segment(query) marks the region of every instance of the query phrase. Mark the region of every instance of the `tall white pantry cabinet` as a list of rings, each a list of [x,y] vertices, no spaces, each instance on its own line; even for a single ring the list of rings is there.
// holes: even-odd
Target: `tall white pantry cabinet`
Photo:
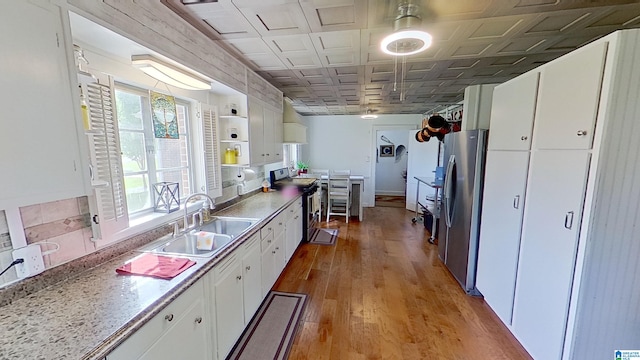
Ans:
[[[640,29],[617,31],[495,88],[486,169],[477,279],[477,286],[487,302],[534,359],[596,359],[611,358],[617,349],[640,349],[640,236],[637,232],[640,220],[640,49]]]

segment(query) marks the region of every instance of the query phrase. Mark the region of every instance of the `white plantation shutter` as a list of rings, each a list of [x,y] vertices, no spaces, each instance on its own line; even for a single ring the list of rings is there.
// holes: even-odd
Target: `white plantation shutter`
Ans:
[[[103,239],[118,231],[128,227],[128,217],[124,184],[118,128],[115,108],[112,79],[106,76],[101,83],[95,83],[83,84],[89,109],[91,128],[91,134],[89,138],[92,172],[92,184],[94,188],[97,207],[98,217],[93,216],[92,221],[94,230],[98,230],[96,236]]]
[[[203,140],[205,175],[206,179],[205,183],[206,187],[206,193],[214,199],[222,195],[222,181],[220,161],[220,153],[218,127],[217,115],[214,107],[206,104],[201,104],[201,113]]]

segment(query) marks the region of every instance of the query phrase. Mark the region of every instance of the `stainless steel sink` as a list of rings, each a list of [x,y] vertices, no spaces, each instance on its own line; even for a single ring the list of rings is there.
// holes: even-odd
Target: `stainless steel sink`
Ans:
[[[258,223],[259,219],[227,217],[215,217],[214,220],[205,224],[198,229],[186,233],[174,238],[169,236],[163,238],[153,243],[142,249],[143,252],[148,252],[164,254],[189,256],[198,257],[211,257],[221,250],[233,240],[253,226]],[[204,231],[214,233],[214,244],[212,250],[203,250],[197,249],[197,231]]]
[[[257,223],[259,219],[246,218],[224,217],[214,217],[213,221],[207,223],[200,227],[200,230],[203,231],[212,232],[218,234],[223,234],[232,236],[234,238],[241,234]]]
[[[197,248],[197,237],[194,232],[190,232],[175,238],[171,238],[158,244],[157,242],[149,249],[142,251],[157,253],[176,255],[182,255],[198,257],[210,257],[222,249],[232,241],[232,237],[224,234],[214,234],[214,243],[211,250],[201,250]]]

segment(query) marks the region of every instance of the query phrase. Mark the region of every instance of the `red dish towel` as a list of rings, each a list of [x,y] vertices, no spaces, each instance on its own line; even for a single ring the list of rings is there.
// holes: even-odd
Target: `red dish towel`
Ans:
[[[141,275],[154,277],[164,279],[170,279],[178,275],[190,267],[196,264],[196,262],[185,258],[179,258],[155,255],[153,254],[144,254],[138,258],[117,268],[116,273],[124,275]]]

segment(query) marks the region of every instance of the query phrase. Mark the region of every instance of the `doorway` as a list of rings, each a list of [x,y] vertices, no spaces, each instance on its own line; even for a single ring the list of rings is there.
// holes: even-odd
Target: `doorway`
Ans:
[[[373,143],[375,147],[374,151],[375,155],[374,167],[375,181],[374,179],[375,193],[374,207],[396,207],[405,208],[408,155],[407,149],[410,130],[414,130],[416,127],[407,126],[402,127],[374,128],[375,140]]]

